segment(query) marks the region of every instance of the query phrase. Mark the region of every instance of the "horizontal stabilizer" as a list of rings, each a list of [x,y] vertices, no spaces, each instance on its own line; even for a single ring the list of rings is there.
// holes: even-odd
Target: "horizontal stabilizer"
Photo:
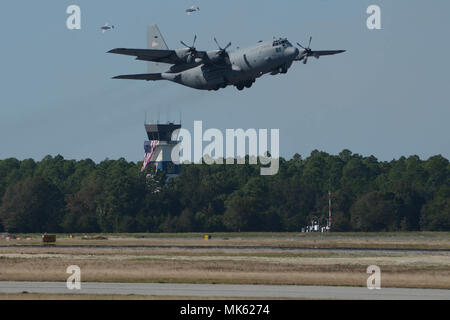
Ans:
[[[119,48],[108,51],[108,53],[109,53],[134,56],[139,57],[160,58],[162,58],[170,56],[173,52],[172,50],[149,49],[134,49]],[[141,59],[144,60],[146,59]]]
[[[117,76],[112,79],[122,79],[141,80],[152,81],[163,80],[161,73],[150,73],[148,74],[143,74],[125,75]]]
[[[112,50],[108,51],[108,53],[119,54],[123,55],[136,56],[137,60],[157,62],[167,64],[172,64],[185,63],[185,61],[179,58],[174,50],[156,49],[133,49],[121,48],[117,48]],[[164,71],[166,71],[169,67],[165,65]]]

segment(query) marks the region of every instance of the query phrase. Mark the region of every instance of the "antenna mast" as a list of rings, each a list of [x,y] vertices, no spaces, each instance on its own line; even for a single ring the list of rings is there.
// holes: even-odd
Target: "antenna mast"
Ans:
[[[328,231],[331,232],[332,220],[332,200],[331,198],[332,194],[330,190],[328,193],[328,212],[329,216],[328,223]]]

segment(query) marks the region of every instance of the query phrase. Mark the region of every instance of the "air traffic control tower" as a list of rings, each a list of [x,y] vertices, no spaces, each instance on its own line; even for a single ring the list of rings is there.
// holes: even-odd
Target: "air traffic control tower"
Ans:
[[[177,137],[172,138],[173,132],[181,128],[181,124],[168,123],[166,124],[145,124],[145,128],[149,141],[144,142],[144,147],[146,154],[146,158],[149,157],[149,165],[153,165],[157,171],[162,171],[166,173],[168,179],[178,176],[180,169],[180,165],[175,164],[174,161],[178,161],[180,159],[172,159],[172,151],[180,142]]]

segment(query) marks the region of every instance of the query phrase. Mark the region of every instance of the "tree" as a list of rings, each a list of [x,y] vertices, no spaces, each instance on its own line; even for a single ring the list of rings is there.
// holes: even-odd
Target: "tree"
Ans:
[[[184,209],[180,216],[178,216],[176,220],[176,224],[175,229],[176,227],[176,232],[192,232],[195,227],[194,222],[194,216],[192,212],[189,208],[185,209]]]
[[[100,232],[101,230],[98,223],[99,217],[98,203],[100,199],[103,187],[103,180],[101,176],[93,175],[87,179],[81,189],[75,194],[67,196],[67,203],[66,210],[67,212],[63,219],[62,226],[64,231],[72,233],[79,232],[87,233],[96,232]]]
[[[435,192],[439,189],[441,185],[445,184],[449,185],[449,161],[445,158],[440,155],[434,156],[430,158],[425,162],[424,167],[428,174],[428,180],[426,184],[427,189],[431,191]]]
[[[442,186],[435,198],[424,206],[421,212],[420,225],[422,230],[437,231],[450,231],[450,186]]]
[[[398,229],[399,222],[396,205],[394,201],[394,194],[390,193],[370,192],[358,198],[358,199],[351,209],[351,220],[352,228],[357,231],[371,232],[382,231],[394,231]]]
[[[129,162],[124,159],[112,160],[107,159],[97,164],[90,159],[78,161],[65,159],[61,156],[47,156],[39,162],[29,159],[21,161],[14,159],[0,160],[0,229],[36,232],[60,229],[69,232],[127,232],[236,231],[297,231],[308,224],[314,215],[324,222],[327,217],[327,194],[330,189],[333,194],[333,231],[422,230],[438,230],[449,231],[450,162],[442,156],[435,156],[423,161],[417,156],[382,162],[371,156],[365,157],[344,149],[338,156],[315,150],[305,159],[296,153],[291,160],[280,159],[280,167],[278,175],[260,177],[260,165],[182,165],[180,176],[166,183],[166,176],[158,172],[150,178],[140,171],[140,163]]]
[[[343,169],[343,172],[341,180],[341,185],[346,188],[350,189],[355,194],[361,194],[374,190],[371,184],[374,180],[375,173],[373,173],[370,167],[368,167],[361,157],[354,154],[351,159],[347,162]]]
[[[102,174],[104,180],[102,193],[97,202],[100,215],[99,218],[99,224],[103,232],[131,232],[127,228],[135,224],[129,220],[135,218],[144,205],[144,200],[147,189],[145,177],[139,175],[139,168],[133,163],[127,163],[124,159],[120,159],[107,166]],[[127,216],[127,224],[121,224],[121,219]]]
[[[20,172],[19,174],[20,162],[16,159],[11,158],[0,161],[0,201],[4,194],[4,193],[8,186],[10,186],[20,181]],[[1,201],[0,204],[1,206]]]
[[[256,219],[258,207],[257,199],[254,198],[254,197],[235,194],[226,202],[226,209],[223,220],[224,220],[224,224],[229,230],[237,232],[246,231],[251,231],[258,230],[259,224],[257,219]]]
[[[332,221],[332,231],[335,232],[347,232],[352,230],[352,227],[350,219],[350,214],[342,212],[343,211],[335,211],[337,212],[333,212]]]
[[[42,178],[27,178],[7,188],[2,200],[2,206],[0,210],[0,219],[3,221],[4,227],[8,232],[21,232],[25,233],[38,232],[56,232],[60,231],[59,224],[62,218],[65,205],[63,195],[55,185]]]
[[[438,198],[426,205],[422,210],[422,214],[420,223],[422,230],[435,231],[450,231],[450,198]]]

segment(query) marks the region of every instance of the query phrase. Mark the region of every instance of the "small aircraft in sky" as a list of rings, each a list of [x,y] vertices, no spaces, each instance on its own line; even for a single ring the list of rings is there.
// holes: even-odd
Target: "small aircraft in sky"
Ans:
[[[120,48],[111,50],[107,53],[135,56],[137,60],[152,62],[149,69],[150,73],[118,76],[113,79],[127,79],[152,81],[167,80],[189,87],[201,90],[217,90],[232,85],[241,91],[245,88],[250,88],[257,79],[265,74],[277,75],[287,73],[294,61],[303,61],[303,64],[307,64],[309,56],[318,59],[322,56],[333,55],[345,52],[345,50],[314,51],[310,48],[312,37],[310,37],[308,46],[304,47],[301,43],[296,43],[301,49],[295,47],[285,38],[279,38],[272,41],[261,41],[251,47],[239,49],[233,52],[228,52],[231,42],[222,48],[216,38],[213,38],[219,50],[203,51],[197,50],[195,44],[197,37],[196,35],[191,46],[180,41],[184,48],[173,50],[169,50],[157,26],[152,24],[148,30],[148,37],[149,49],[132,49]],[[158,72],[154,69],[158,66]]]
[[[185,10],[185,12],[189,15],[190,15],[195,12],[199,12],[200,10],[200,8],[199,7],[195,7],[194,4],[192,7]]]
[[[109,23],[105,23],[105,25],[99,28],[103,31],[101,32],[104,33],[107,31],[114,29],[114,25],[110,25]]]

